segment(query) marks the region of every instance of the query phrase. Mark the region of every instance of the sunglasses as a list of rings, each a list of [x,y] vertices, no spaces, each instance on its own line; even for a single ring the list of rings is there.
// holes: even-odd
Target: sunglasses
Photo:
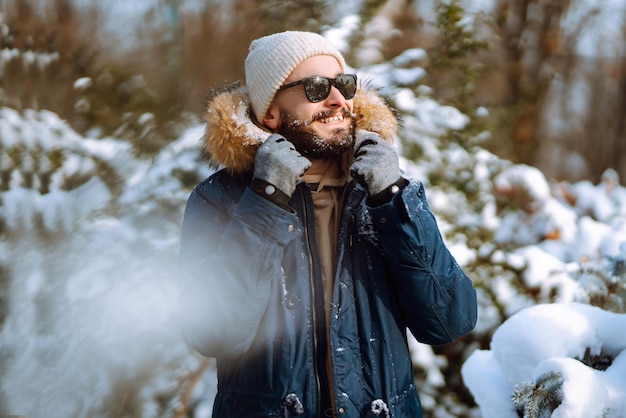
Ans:
[[[336,87],[346,100],[350,100],[355,96],[357,85],[357,76],[354,74],[342,74],[335,78],[331,78],[319,76],[309,77],[282,86],[277,90],[277,94],[282,91],[303,84],[306,97],[311,102],[315,103],[323,101],[329,96],[332,86]]]

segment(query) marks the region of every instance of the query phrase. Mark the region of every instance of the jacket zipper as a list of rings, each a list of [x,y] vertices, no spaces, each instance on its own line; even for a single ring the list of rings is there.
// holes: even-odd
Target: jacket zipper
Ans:
[[[339,232],[338,245],[341,245],[343,229],[348,227],[344,224],[349,220],[346,219],[347,213],[347,206],[350,201],[350,195],[357,184],[355,180],[353,180],[348,183],[344,189],[342,201],[341,214],[340,225]],[[353,233],[346,233],[347,235],[348,243],[347,243],[350,248],[353,246]],[[340,258],[339,253],[337,259],[339,265]]]
[[[314,365],[318,394],[318,404],[320,408],[325,407],[331,407],[333,403],[332,398],[330,377],[326,371],[327,365],[323,353],[330,349],[326,327],[326,322],[324,310],[324,300],[319,297],[324,294],[319,287],[321,284],[319,280],[316,280],[316,270],[313,253],[313,247],[311,235],[309,231],[309,220],[310,216],[306,199],[306,189],[301,186],[300,191],[305,237],[308,255],[310,272],[309,279],[311,290],[312,302],[314,358]],[[344,225],[349,196],[354,188],[356,182],[350,181],[346,186],[342,200],[342,218],[340,221],[340,232]],[[319,350],[320,339],[321,335],[325,344],[324,350]],[[324,382],[320,377],[320,365],[323,369]],[[348,236],[349,246],[352,246],[352,234]],[[327,352],[328,361],[331,361],[330,356],[330,352]],[[328,402],[323,402],[324,398]]]
[[[304,187],[300,189],[305,237],[308,255],[310,272],[309,277],[309,282],[311,290],[312,304],[313,335],[314,365],[317,388],[317,400],[320,411],[322,413],[321,409],[330,406],[330,404],[322,400],[330,396],[329,382],[327,378],[325,357],[323,356],[324,350],[320,350],[320,337],[321,335],[326,343],[325,318],[323,308],[323,298],[321,301],[321,311],[319,298],[320,293],[318,288],[319,284],[316,275],[317,271],[314,260],[312,239],[309,229],[309,219],[310,217]],[[320,366],[323,368],[326,381],[323,381],[320,375]]]

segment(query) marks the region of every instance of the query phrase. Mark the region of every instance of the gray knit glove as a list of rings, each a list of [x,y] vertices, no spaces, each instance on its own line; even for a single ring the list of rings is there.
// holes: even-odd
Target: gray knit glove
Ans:
[[[378,134],[372,132],[361,130],[357,130],[355,137],[355,160],[350,169],[353,178],[362,183],[367,187],[370,196],[375,196],[384,191],[397,182],[400,178],[400,174],[398,154],[392,145],[381,138]]]
[[[271,134],[259,147],[256,153],[254,165],[254,178],[267,183],[267,186],[263,188],[263,193],[266,197],[270,197],[276,193],[273,187],[279,190],[290,198],[295,190],[297,182],[310,166],[311,162],[305,157],[295,150],[294,146],[282,136],[278,134]]]

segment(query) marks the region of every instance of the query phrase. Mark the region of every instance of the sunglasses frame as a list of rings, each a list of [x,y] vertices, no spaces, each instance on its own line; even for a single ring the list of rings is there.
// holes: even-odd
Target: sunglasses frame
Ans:
[[[317,103],[326,99],[330,94],[332,87],[336,87],[346,100],[352,99],[356,93],[357,87],[357,74],[341,74],[334,78],[319,76],[307,77],[302,79],[282,86],[278,89],[276,94],[284,90],[300,85],[304,85],[304,91],[308,100],[313,103]],[[317,99],[316,97],[312,98],[310,96],[310,92],[307,83],[315,83],[316,80],[325,79],[328,83],[328,90],[324,97]],[[348,92],[344,91],[343,86],[337,84],[337,79],[341,77],[348,77],[354,79],[354,92]]]

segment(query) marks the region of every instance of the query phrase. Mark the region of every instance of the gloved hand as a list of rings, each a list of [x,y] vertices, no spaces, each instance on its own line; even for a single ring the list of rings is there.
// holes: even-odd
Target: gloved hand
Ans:
[[[350,169],[352,176],[358,181],[364,183],[368,190],[370,196],[375,196],[384,191],[395,183],[400,179],[400,174],[398,154],[392,145],[381,138],[378,134],[371,132],[362,130],[358,130],[355,135],[355,160]]]
[[[311,162],[305,157],[295,150],[294,146],[282,136],[278,134],[271,134],[259,147],[256,153],[254,165],[254,177],[269,184],[263,190],[263,194],[267,197],[271,197],[276,192],[271,188],[273,186],[291,198],[297,182],[300,178],[310,166]]]

